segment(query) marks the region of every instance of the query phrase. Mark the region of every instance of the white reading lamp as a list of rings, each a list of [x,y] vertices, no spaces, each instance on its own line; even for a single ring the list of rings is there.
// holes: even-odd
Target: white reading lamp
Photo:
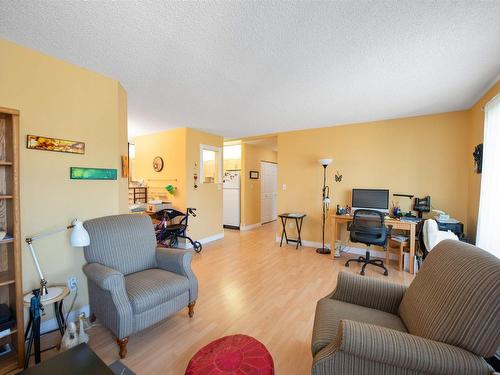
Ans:
[[[48,232],[28,237],[25,240],[28,245],[30,251],[40,278],[40,290],[41,300],[45,300],[54,298],[60,295],[62,292],[62,288],[47,288],[47,281],[43,273],[32,242],[34,241],[60,233],[68,229],[72,229],[70,240],[71,247],[81,247],[88,246],[90,242],[89,234],[85,229],[82,222],[77,219],[73,219],[71,225]]]
[[[324,178],[322,192],[322,247],[317,249],[316,248],[316,252],[320,254],[330,254],[331,250],[325,247],[325,230],[326,212],[330,203],[329,192],[329,186],[326,185],[326,170],[328,166],[333,162],[332,158],[319,159],[319,163],[323,166],[324,170]]]

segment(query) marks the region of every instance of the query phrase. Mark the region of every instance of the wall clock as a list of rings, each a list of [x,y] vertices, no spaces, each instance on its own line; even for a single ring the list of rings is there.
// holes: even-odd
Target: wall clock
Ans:
[[[164,166],[164,162],[162,158],[163,157],[158,156],[153,159],[153,167],[154,171],[158,172],[162,171],[162,170]]]

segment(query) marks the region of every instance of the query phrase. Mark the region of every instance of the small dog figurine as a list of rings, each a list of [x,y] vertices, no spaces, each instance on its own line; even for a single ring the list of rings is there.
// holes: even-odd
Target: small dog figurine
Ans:
[[[61,341],[61,351],[64,351],[69,349],[79,344],[79,343],[76,326],[74,322],[70,322],[67,326],[66,330]]]

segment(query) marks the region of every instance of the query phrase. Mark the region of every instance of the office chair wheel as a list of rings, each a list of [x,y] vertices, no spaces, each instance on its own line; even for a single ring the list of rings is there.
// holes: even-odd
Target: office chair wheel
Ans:
[[[193,246],[195,252],[200,253],[202,249],[202,244],[198,241],[194,241]]]
[[[365,271],[363,270],[362,270],[359,272],[361,273],[359,274],[364,276],[365,275]]]
[[[388,272],[386,269],[384,272],[384,276],[388,276]]]
[[[345,264],[345,267],[349,267],[349,263],[347,261]]]

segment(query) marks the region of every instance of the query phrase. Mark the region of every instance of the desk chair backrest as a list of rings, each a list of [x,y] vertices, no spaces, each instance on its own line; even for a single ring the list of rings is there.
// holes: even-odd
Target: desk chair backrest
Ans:
[[[399,308],[399,314],[410,334],[457,346],[483,357],[492,357],[500,346],[500,259],[477,247],[454,240],[443,240],[429,254],[415,278],[406,291]]]
[[[388,231],[384,223],[384,214],[378,211],[364,209],[360,209],[355,211],[352,222],[350,226],[350,238],[351,242],[363,243],[367,245],[376,245],[383,246],[386,244]]]

